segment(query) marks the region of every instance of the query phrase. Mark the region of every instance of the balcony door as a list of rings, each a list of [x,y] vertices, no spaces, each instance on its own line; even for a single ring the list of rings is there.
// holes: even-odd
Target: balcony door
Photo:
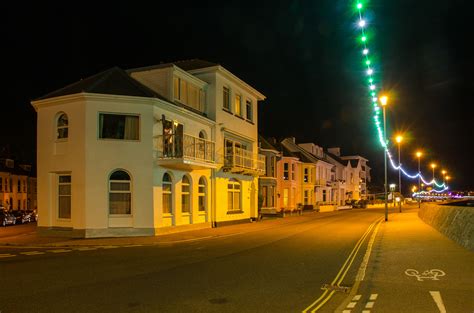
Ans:
[[[234,166],[243,167],[246,165],[244,164],[249,162],[245,161],[247,153],[247,145],[244,144],[240,142],[231,140],[229,139],[225,139],[225,158],[226,164]]]
[[[171,157],[178,158],[183,157],[183,125],[175,121],[163,120],[163,153],[164,157]]]

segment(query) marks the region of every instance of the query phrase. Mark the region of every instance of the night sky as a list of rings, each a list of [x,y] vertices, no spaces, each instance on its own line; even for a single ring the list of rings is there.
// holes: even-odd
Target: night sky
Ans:
[[[330,0],[292,1],[192,1],[115,1],[109,4],[94,2],[22,2],[3,4],[0,26],[4,81],[0,128],[0,147],[6,147],[19,158],[33,161],[35,156],[36,114],[28,102],[49,92],[114,66],[126,69],[185,59],[200,58],[220,64],[267,96],[259,108],[259,127],[261,135],[278,137],[295,136],[298,142],[314,142],[324,147],[341,146],[343,154],[358,154],[369,158],[374,182],[381,184],[383,180],[383,155],[372,120],[371,105],[367,96],[364,73],[351,1]],[[431,179],[428,162],[435,161],[451,172],[453,189],[474,189],[472,155],[474,117],[468,107],[474,100],[474,53],[471,47],[474,38],[472,1],[404,0],[391,1],[371,0],[367,17],[375,32],[376,72],[382,79],[384,89],[392,95],[387,115],[388,136],[402,130],[409,141],[402,145],[402,161],[411,172],[417,171],[414,149],[423,148],[422,171]],[[389,182],[397,181],[398,173],[390,170]],[[414,184],[404,179],[405,187]]]

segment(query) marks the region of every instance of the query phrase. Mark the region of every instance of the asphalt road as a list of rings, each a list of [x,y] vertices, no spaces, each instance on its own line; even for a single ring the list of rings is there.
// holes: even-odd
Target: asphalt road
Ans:
[[[396,223],[381,223],[377,228],[374,222],[384,215],[382,210],[354,210],[328,214],[312,214],[259,223],[263,227],[240,227],[241,231],[217,237],[175,243],[148,246],[52,248],[0,248],[0,312],[251,312],[310,312],[321,304],[318,312],[346,311],[351,299],[361,293],[359,302],[350,312],[368,311],[363,306],[373,294],[379,295],[372,312],[410,312],[394,310],[398,307],[388,300],[392,293],[391,275],[381,276],[377,266],[381,262],[392,262],[389,254],[382,260],[380,255],[383,251],[390,251],[396,243],[391,236],[386,250],[384,235],[393,229],[386,228]],[[361,282],[356,295],[346,293],[354,284],[373,234],[377,230],[373,238],[373,263],[368,263],[366,277],[372,279]],[[461,263],[451,262],[458,267],[464,266],[472,278],[472,254],[462,250],[449,240],[444,244],[457,252],[462,251]],[[420,301],[421,312],[437,312],[434,300],[428,297],[426,301]],[[468,308],[473,288],[464,286],[464,292],[460,296],[468,304],[457,308]],[[323,285],[340,282],[341,291],[330,292],[320,289]],[[396,282],[393,287],[404,289],[403,283]],[[434,239],[448,240],[440,235]],[[457,296],[454,287],[451,296]]]

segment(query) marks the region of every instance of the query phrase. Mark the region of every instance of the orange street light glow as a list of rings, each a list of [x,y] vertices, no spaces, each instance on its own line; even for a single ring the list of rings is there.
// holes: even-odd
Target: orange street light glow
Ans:
[[[380,101],[383,107],[384,106],[387,104],[388,98],[387,96],[382,96],[381,98],[380,96]]]
[[[401,143],[403,139],[404,138],[400,135],[396,136],[396,141],[397,143]]]

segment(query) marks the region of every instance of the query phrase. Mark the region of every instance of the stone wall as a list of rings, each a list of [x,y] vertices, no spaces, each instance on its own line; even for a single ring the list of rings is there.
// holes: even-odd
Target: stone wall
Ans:
[[[423,204],[418,214],[421,219],[426,223],[430,225],[449,238],[471,251],[474,251],[474,208],[470,207],[460,207],[431,204]]]

